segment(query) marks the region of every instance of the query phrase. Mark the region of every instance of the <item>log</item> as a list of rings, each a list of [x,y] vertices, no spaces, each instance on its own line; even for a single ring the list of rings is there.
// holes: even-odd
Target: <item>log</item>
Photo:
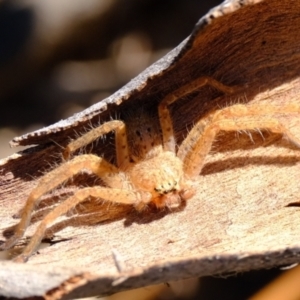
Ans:
[[[24,264],[19,264],[9,261],[0,261],[0,296],[21,298],[40,297],[47,299],[68,299],[109,294],[128,289],[193,277],[222,274],[227,275],[245,271],[292,264],[298,262],[300,253],[299,232],[299,188],[300,153],[298,148],[280,135],[264,131],[249,134],[229,132],[219,135],[199,177],[196,195],[180,208],[172,211],[151,209],[138,213],[132,206],[112,205],[92,199],[74,209],[48,229],[45,240],[49,245],[41,249]],[[171,110],[177,141],[181,142],[195,122],[212,109],[236,103],[264,103],[278,105],[289,103],[298,103],[300,64],[300,2],[296,0],[245,0],[241,1],[226,1],[200,19],[190,37],[163,58],[107,99],[68,119],[13,140],[12,145],[37,145],[1,161],[0,178],[0,227],[5,238],[11,234],[16,221],[12,216],[17,215],[40,176],[62,162],[61,149],[80,132],[84,132],[89,124],[95,125],[109,120],[111,115],[122,115],[123,111],[134,110],[142,105],[146,110],[155,111],[160,100],[171,91],[201,76],[210,76],[227,85],[238,87],[238,93],[227,96],[210,87],[202,87],[200,91],[181,100],[172,106]],[[52,206],[80,187],[95,184],[95,178],[85,174],[80,174],[61,187],[45,195],[41,203],[33,215],[32,224],[16,247],[9,252],[10,257],[19,253],[33,234],[36,226]],[[278,115],[279,119],[296,137],[300,138],[300,118],[296,115]],[[111,158],[114,150],[110,140],[100,140],[98,144],[84,150]]]

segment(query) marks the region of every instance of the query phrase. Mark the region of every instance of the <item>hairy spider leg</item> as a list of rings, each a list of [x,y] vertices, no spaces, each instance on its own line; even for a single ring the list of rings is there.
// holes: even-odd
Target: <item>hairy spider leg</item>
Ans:
[[[67,159],[69,158],[71,153],[72,153],[78,149],[87,145],[94,141],[100,137],[114,130],[115,134],[116,156],[117,160],[116,165],[121,169],[126,169],[130,163],[129,150],[128,143],[127,139],[126,126],[124,122],[119,120],[113,120],[107,122],[103,124],[98,127],[94,128],[79,138],[73,141],[67,145],[63,153],[63,157]]]
[[[0,248],[4,250],[12,247],[23,235],[30,222],[32,212],[39,202],[42,195],[56,187],[83,170],[89,170],[117,189],[125,189],[130,187],[130,185],[126,180],[126,178],[122,172],[121,174],[119,169],[102,158],[94,155],[84,155],[78,156],[53,170],[41,178],[36,188],[31,192],[21,213],[21,219],[16,228],[13,236],[8,239]],[[113,197],[117,196],[113,189],[109,188],[102,193],[103,199],[111,199],[110,191],[112,191]],[[65,208],[60,205],[55,209],[56,213],[60,209],[59,207]],[[118,203],[118,200],[114,201]]]
[[[265,129],[275,133],[284,134],[291,142],[300,147],[300,140],[296,137],[276,118],[279,114],[283,115],[296,113],[300,114],[300,105],[293,103],[278,106],[270,104],[235,105],[212,112],[198,122],[191,130],[186,138],[180,146],[177,155],[183,161],[184,169],[184,173],[191,178],[195,178],[200,172],[204,164],[205,159],[211,148],[214,140],[219,131],[235,131],[244,130]]]
[[[165,151],[170,151],[175,153],[175,149],[176,145],[175,137],[172,125],[172,121],[168,107],[168,106],[184,96],[189,94],[198,89],[206,85],[209,85],[217,89],[226,94],[232,94],[237,90],[233,87],[230,87],[223,84],[210,77],[201,77],[183,86],[171,93],[166,96],[160,103],[158,109],[159,118],[162,131],[163,141],[163,147]]]
[[[35,250],[40,243],[43,237],[48,226],[56,219],[69,211],[73,207],[91,197],[101,198],[115,203],[130,204],[132,205],[136,203],[147,203],[151,201],[151,193],[145,192],[141,192],[130,190],[110,188],[96,186],[82,189],[77,191],[70,197],[56,207],[42,220],[27,246],[26,246],[21,255],[17,256],[13,261],[20,262],[26,262]]]

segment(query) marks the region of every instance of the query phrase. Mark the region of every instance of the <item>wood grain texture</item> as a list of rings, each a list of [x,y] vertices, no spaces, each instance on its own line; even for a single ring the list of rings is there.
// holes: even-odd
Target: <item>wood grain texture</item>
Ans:
[[[46,299],[71,299],[78,297],[108,294],[127,289],[191,277],[220,274],[230,274],[253,269],[266,268],[298,262],[300,253],[299,231],[299,208],[289,205],[300,201],[299,173],[300,169],[300,151],[281,136],[263,131],[263,138],[258,131],[252,135],[232,133],[220,134],[199,178],[197,194],[177,211],[161,211],[149,210],[140,214],[128,206],[112,206],[92,200],[78,207],[48,229],[47,239],[51,246],[42,249],[25,264],[16,264],[9,261],[0,262],[0,295],[23,298],[40,295]],[[265,102],[280,105],[287,102],[299,102],[300,75],[300,35],[299,31],[300,13],[300,2],[296,0],[266,0],[262,1],[245,1],[243,7],[235,6],[239,1],[231,1],[231,13],[228,3],[211,12],[200,21],[191,37],[160,62],[101,104],[77,115],[67,121],[14,140],[15,144],[40,144],[36,147],[2,161],[0,173],[0,209],[1,229],[7,236],[16,221],[12,217],[23,205],[29,192],[43,173],[61,162],[60,147],[55,144],[65,145],[74,134],[84,130],[88,122],[97,124],[102,106],[106,108],[100,115],[102,122],[109,119],[110,115],[122,115],[122,111],[133,110],[142,104],[146,109],[155,111],[158,103],[166,94],[191,80],[204,75],[212,77],[227,85],[240,87],[239,92],[228,97],[209,87],[205,87],[195,94],[173,105],[171,109],[178,141],[181,141],[192,124],[212,108],[238,102]],[[31,237],[38,222],[51,206],[82,185],[94,184],[96,179],[86,175],[79,175],[72,181],[55,191],[46,195],[33,217],[33,224],[26,233],[26,237]],[[298,116],[278,116],[281,120],[296,136],[300,137],[300,121]],[[100,142],[97,147],[92,147],[95,153],[112,156],[111,143]],[[26,242],[24,238],[10,254],[20,251]]]

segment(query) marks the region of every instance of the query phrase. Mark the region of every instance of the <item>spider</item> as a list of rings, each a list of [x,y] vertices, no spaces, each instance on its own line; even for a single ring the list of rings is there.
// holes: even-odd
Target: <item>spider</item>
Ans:
[[[300,147],[300,141],[295,137],[281,124],[276,115],[281,114],[291,114],[300,112],[300,105],[293,103],[280,106],[265,104],[237,104],[214,110],[208,113],[196,123],[176,151],[177,147],[171,117],[168,106],[183,97],[195,91],[205,85],[210,85],[225,94],[232,94],[236,92],[237,88],[225,85],[209,77],[201,77],[183,86],[166,96],[158,105],[158,121],[154,122],[152,117],[144,111],[127,117],[128,120],[115,120],[109,121],[93,129],[67,145],[63,153],[66,160],[58,167],[43,176],[36,187],[32,190],[21,213],[21,220],[17,225],[13,236],[1,245],[1,249],[7,249],[13,247],[22,236],[29,224],[33,210],[37,206],[42,195],[58,186],[78,173],[87,169],[102,179],[105,185],[81,188],[49,212],[41,222],[29,243],[15,261],[24,262],[28,260],[42,240],[46,229],[54,220],[91,196],[111,202],[133,205],[137,210],[141,210],[151,203],[159,209],[164,208],[176,208],[195,194],[195,180],[199,175],[214,140],[219,131],[232,131],[262,129],[266,129],[272,132],[284,134],[292,142]],[[103,158],[92,154],[85,154],[76,156],[72,159],[68,159],[72,153],[111,131],[115,132],[116,165],[110,163]]]

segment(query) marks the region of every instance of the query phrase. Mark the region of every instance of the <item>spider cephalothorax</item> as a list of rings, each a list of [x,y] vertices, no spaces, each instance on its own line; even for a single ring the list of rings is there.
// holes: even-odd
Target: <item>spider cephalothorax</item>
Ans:
[[[114,120],[105,123],[87,133],[70,143],[65,149],[63,155],[67,161],[43,176],[36,187],[31,192],[21,214],[21,220],[17,226],[14,235],[1,246],[3,250],[13,246],[23,235],[30,221],[32,212],[39,202],[42,195],[53,189],[76,174],[87,169],[103,180],[105,186],[86,187],[78,190],[71,196],[53,209],[41,222],[36,232],[23,252],[16,260],[25,262],[39,244],[43,237],[46,229],[54,220],[91,196],[115,203],[131,204],[139,210],[151,203],[158,208],[171,208],[178,207],[184,201],[192,197],[194,193],[194,183],[200,172],[214,140],[219,131],[230,131],[264,129],[274,132],[283,134],[296,144],[300,145],[299,141],[282,125],[277,116],[281,114],[300,114],[300,106],[294,103],[278,106],[267,104],[232,105],[221,109],[210,112],[196,123],[176,151],[176,145],[171,117],[167,106],[188,94],[207,84],[227,94],[235,93],[235,89],[224,85],[209,77],[201,77],[166,96],[158,105],[158,118],[151,116],[147,111],[137,110],[131,115],[125,116],[124,120]],[[70,154],[90,143],[111,131],[115,132],[116,163],[112,164],[101,157],[91,154],[79,155],[68,161]]]

